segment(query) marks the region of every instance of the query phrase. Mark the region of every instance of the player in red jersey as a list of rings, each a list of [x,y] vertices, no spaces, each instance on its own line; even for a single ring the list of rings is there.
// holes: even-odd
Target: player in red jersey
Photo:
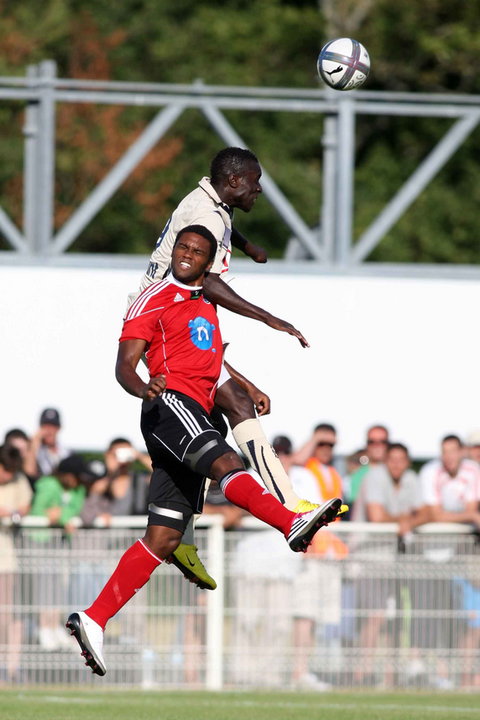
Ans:
[[[288,333],[297,338],[303,347],[309,346],[303,335],[289,323],[254,305],[235,293],[228,283],[222,280],[228,268],[232,244],[256,262],[264,263],[267,259],[265,251],[244,238],[234,225],[233,219],[235,210],[250,213],[262,191],[261,182],[262,171],[256,155],[246,148],[228,147],[219,151],[211,161],[210,176],[202,178],[195,189],[183,198],[167,222],[153,250],[148,268],[141,281],[140,289],[144,290],[154,282],[165,278],[170,266],[172,250],[178,233],[182,228],[194,224],[202,225],[211,231],[217,242],[216,255],[204,283],[205,294],[213,302],[231,311],[265,323],[274,329]],[[270,444],[258,418],[270,412],[269,397],[225,361],[216,398],[215,421],[224,426],[222,412],[227,419],[236,443],[260,476],[266,488],[287,507],[295,512],[304,512],[317,506],[300,497],[294,492],[288,475]],[[170,559],[186,577],[202,588],[214,590],[217,583],[208,573],[197,554],[192,519],[179,546]]]
[[[205,227],[194,225],[185,228],[178,234],[172,256],[172,275],[143,292],[132,306],[125,320],[118,351],[116,369],[117,380],[128,393],[143,399],[141,428],[152,462],[153,469],[148,498],[148,523],[145,535],[125,552],[112,576],[88,610],[71,613],[66,624],[78,641],[87,664],[97,675],[105,675],[106,669],[103,653],[103,635],[106,624],[147,581],[157,566],[174,552],[192,515],[202,509],[205,475],[218,482],[227,499],[282,532],[293,551],[305,551],[318,529],[335,519],[341,506],[341,498],[336,498],[307,513],[294,513],[285,507],[246,472],[242,460],[212,425],[208,413],[212,409],[222,361],[222,340],[215,308],[202,294],[202,281],[213,260],[216,244],[214,236]],[[145,352],[151,379],[146,384],[135,370]]]

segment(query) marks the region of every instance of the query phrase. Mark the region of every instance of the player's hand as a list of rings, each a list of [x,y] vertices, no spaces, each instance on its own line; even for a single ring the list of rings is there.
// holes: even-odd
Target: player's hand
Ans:
[[[244,253],[253,260],[257,263],[266,263],[268,258],[267,253],[263,247],[247,242],[244,249]]]
[[[310,347],[308,342],[305,338],[300,331],[297,330],[294,326],[287,322],[271,315],[271,319],[268,321],[268,325],[274,329],[285,332],[297,338],[302,346],[303,348]]]
[[[148,400],[152,400],[162,394],[166,386],[166,379],[164,375],[162,375],[151,379],[145,387],[142,394],[142,398]]]
[[[252,385],[248,390],[248,394],[250,398],[254,404],[258,416],[266,415],[270,413],[271,405],[270,397],[256,387]]]

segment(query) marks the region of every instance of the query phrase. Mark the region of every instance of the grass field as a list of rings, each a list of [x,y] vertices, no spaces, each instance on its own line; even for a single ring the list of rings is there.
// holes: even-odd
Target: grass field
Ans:
[[[0,720],[268,720],[473,720],[480,717],[480,695],[404,693],[352,693],[344,692],[317,694],[295,693],[233,693],[185,692],[91,691],[58,689],[38,690],[25,689],[0,691]]]

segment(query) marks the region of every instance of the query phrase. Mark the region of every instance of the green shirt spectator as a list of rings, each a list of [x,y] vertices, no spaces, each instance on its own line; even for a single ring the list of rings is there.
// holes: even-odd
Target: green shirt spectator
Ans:
[[[31,515],[47,517],[50,526],[61,526],[68,530],[72,530],[71,519],[80,515],[86,496],[86,484],[92,481],[95,477],[81,456],[71,455],[60,462],[54,475],[41,477],[36,483],[34,499],[32,504]]]

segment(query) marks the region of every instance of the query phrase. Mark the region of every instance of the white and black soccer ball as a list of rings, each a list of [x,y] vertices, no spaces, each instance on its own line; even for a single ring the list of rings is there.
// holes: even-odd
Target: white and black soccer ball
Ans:
[[[368,52],[362,44],[351,38],[338,38],[327,42],[320,52],[317,61],[318,74],[325,83],[336,90],[349,90],[359,87],[365,82],[370,70],[370,60]]]

